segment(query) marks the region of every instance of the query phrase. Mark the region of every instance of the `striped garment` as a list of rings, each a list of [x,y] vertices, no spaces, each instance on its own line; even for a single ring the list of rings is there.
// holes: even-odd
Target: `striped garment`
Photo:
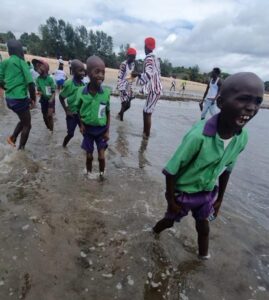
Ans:
[[[120,92],[120,96],[121,102],[124,102],[129,100],[133,96],[132,85],[132,80],[128,80],[135,67],[135,63],[133,62],[129,64],[128,65],[127,61],[125,61],[121,63],[118,75],[118,82],[117,86]]]
[[[147,54],[145,59],[144,61],[143,70],[144,70],[139,79],[138,82],[141,85],[147,85],[147,89],[148,93],[152,92],[157,94],[161,94],[162,88],[160,76],[160,65],[159,61],[156,56],[152,53],[148,53],[150,54]]]
[[[143,67],[144,71],[141,75],[137,83],[143,86],[146,86],[147,90],[147,99],[143,110],[144,110],[145,113],[153,113],[155,107],[157,102],[159,99],[161,94],[162,88],[161,82],[160,65],[159,61],[153,53],[149,53],[146,57],[144,61],[144,65]]]

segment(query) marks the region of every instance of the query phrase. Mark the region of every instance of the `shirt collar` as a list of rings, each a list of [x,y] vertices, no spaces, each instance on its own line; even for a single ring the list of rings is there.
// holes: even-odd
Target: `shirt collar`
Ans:
[[[84,83],[80,80],[80,81],[75,80],[74,76],[73,79],[72,79],[74,84],[76,85],[80,85]]]
[[[85,95],[89,94],[88,87],[88,85],[86,85],[83,90],[82,93],[84,95]],[[97,92],[100,94],[104,93],[103,92],[103,88],[100,86],[99,90]]]
[[[216,135],[217,131],[217,125],[219,114],[216,114],[208,120],[205,124],[204,128],[203,133],[205,136],[211,136],[211,137]]]
[[[218,119],[220,115],[220,113],[219,113],[217,114],[216,114],[208,120],[205,124],[203,132],[203,135],[212,137],[217,135],[217,129]],[[242,130],[242,129],[235,134],[237,135],[241,134]]]

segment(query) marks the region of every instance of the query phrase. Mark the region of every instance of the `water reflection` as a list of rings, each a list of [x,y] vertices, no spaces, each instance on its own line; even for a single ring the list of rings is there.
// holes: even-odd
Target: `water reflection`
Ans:
[[[141,144],[138,152],[138,156],[139,168],[143,168],[148,165],[149,166],[151,165],[149,161],[147,159],[145,155],[146,149],[147,151],[148,142],[149,140],[144,138],[144,136],[141,141]]]

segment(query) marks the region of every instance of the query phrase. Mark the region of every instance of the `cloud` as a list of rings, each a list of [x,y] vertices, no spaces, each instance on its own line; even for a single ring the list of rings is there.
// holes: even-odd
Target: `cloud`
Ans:
[[[218,66],[224,71],[231,73],[239,71],[255,71],[264,79],[269,80],[269,64],[267,57],[269,50],[269,37],[268,33],[269,23],[268,13],[269,9],[269,1],[265,0],[254,1],[246,0],[228,0],[220,2],[213,0],[184,0],[149,1],[113,0],[101,1],[93,0],[89,1],[85,0],[75,1],[67,0],[60,2],[50,0],[44,1],[26,0],[22,2],[11,0],[2,0],[0,25],[1,31],[11,30],[18,35],[24,32],[38,32],[38,26],[46,21],[51,14],[57,18],[61,18],[71,23],[75,26],[84,24],[89,29],[102,30],[113,37],[115,51],[119,50],[119,45],[128,43],[137,48],[139,59],[144,57],[143,43],[146,36],[156,37],[157,45],[156,53],[163,59],[167,59],[172,62],[174,66],[179,65],[190,66],[198,64],[201,70],[207,72],[214,66]]]

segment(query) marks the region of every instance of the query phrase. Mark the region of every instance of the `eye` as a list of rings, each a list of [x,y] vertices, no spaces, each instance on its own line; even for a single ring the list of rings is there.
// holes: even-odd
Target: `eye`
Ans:
[[[263,99],[264,98],[259,97],[257,98],[256,99],[256,104],[259,105],[262,103]]]

